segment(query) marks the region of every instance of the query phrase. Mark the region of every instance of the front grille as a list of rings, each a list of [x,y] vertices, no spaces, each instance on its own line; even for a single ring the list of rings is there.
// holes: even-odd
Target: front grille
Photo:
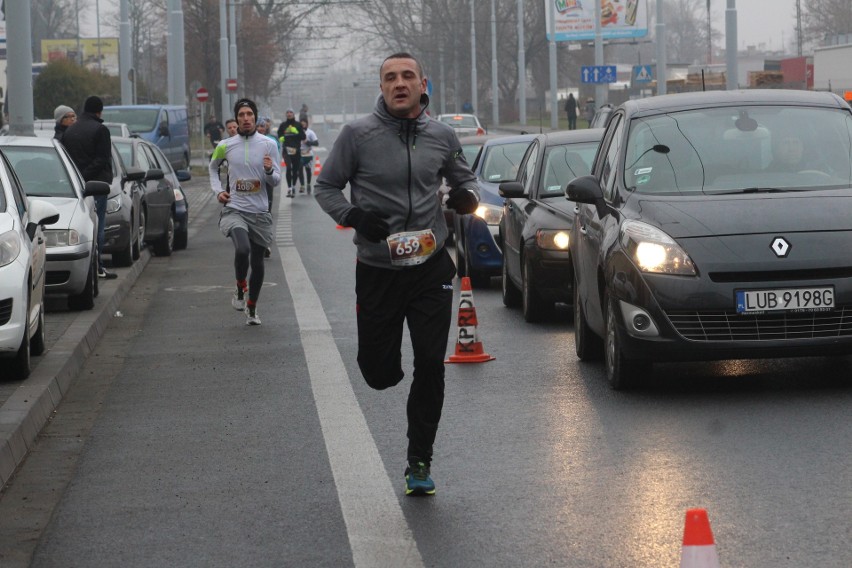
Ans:
[[[5,325],[10,320],[12,312],[13,306],[13,299],[9,297],[8,299],[0,300],[0,326]]]
[[[708,276],[714,282],[724,283],[735,282],[763,282],[803,280],[807,281],[820,280],[830,280],[848,278],[852,277],[852,267],[840,267],[838,268],[804,269],[770,271],[722,272],[710,272]]]
[[[45,278],[46,285],[57,285],[67,283],[70,277],[70,271],[47,271],[46,280]]]
[[[687,339],[697,341],[749,341],[790,340],[852,336],[852,306],[841,306],[830,311],[806,313],[771,313],[742,315],[730,310],[692,312],[674,311],[666,314],[678,333]]]

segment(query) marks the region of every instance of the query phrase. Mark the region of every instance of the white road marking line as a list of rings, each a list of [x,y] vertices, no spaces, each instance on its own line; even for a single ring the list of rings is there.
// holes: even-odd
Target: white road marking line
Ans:
[[[330,324],[297,250],[292,246],[278,246],[279,254],[295,309],[315,401],[356,568],[391,567],[403,566],[415,568],[424,566],[412,533],[404,516],[397,497],[352,388],[349,377],[333,338]],[[289,200],[279,200],[279,223],[289,226],[292,219]],[[401,490],[402,478],[400,473],[397,489]]]

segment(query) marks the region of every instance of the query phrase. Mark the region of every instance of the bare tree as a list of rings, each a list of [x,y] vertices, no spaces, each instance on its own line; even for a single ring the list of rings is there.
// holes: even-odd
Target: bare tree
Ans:
[[[661,0],[665,2],[666,24],[666,42],[669,61],[684,63],[702,63],[706,61],[707,32],[706,23],[706,5],[704,0]]]
[[[852,34],[852,2],[848,0],[810,0],[802,6],[803,31],[806,38],[811,41],[820,44],[834,36],[846,34]]]
[[[33,0],[31,6],[31,15],[32,35],[34,51],[33,56],[35,61],[41,61],[41,39],[62,39],[76,36],[77,17],[78,9],[82,11],[89,6],[89,0]]]

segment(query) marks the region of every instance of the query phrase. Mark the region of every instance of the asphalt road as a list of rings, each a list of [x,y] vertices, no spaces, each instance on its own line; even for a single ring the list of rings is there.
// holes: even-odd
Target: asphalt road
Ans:
[[[280,202],[276,248],[266,266],[266,281],[260,303],[261,327],[244,326],[244,316],[230,308],[232,247],[216,228],[216,204],[201,206],[187,250],[150,261],[109,326],[33,450],[0,497],[0,565],[5,566],[492,566],[677,566],[686,508],[707,508],[723,566],[852,566],[852,483],[850,357],[657,365],[654,380],[636,392],[612,392],[599,364],[580,364],[574,356],[570,310],[560,308],[546,324],[527,325],[519,312],[503,308],[498,285],[474,292],[481,340],[495,361],[476,365],[448,365],[446,401],[432,469],[439,493],[432,499],[414,499],[403,496],[406,381],[391,390],[375,393],[363,384],[355,362],[354,255],[350,231],[337,230],[309,196]],[[411,354],[407,347],[402,360],[410,377]]]

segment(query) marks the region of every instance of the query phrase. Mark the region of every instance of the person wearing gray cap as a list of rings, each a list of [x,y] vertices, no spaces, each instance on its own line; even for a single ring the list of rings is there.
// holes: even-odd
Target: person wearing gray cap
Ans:
[[[54,138],[61,142],[62,142],[64,134],[68,127],[75,123],[77,119],[76,113],[71,107],[64,105],[59,105],[54,109],[55,129]]]
[[[300,155],[301,142],[307,137],[301,125],[296,119],[294,110],[291,108],[286,109],[286,120],[279,125],[277,133],[278,137],[281,142],[282,154],[286,163],[286,179],[288,190],[287,197],[294,198],[296,183],[298,179],[299,170],[301,166],[301,153]],[[305,188],[303,187],[300,192],[304,192]]]

